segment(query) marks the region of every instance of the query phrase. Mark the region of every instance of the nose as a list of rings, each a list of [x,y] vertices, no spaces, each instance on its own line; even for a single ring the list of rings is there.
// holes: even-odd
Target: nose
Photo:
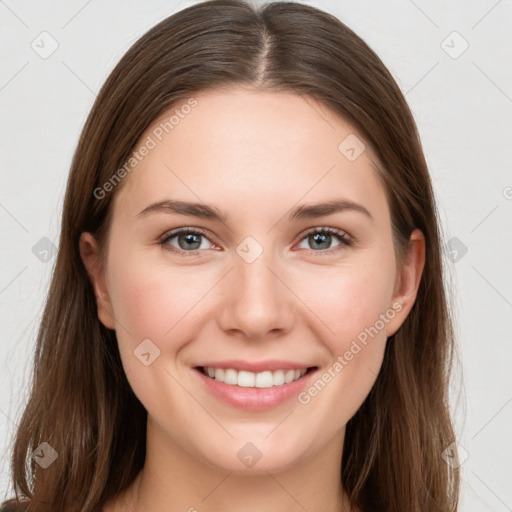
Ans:
[[[234,267],[226,278],[222,292],[222,300],[220,306],[217,310],[217,321],[220,327],[227,333],[254,341],[282,335],[290,331],[295,321],[296,299],[293,293],[287,285],[286,278],[270,256],[270,251],[263,251],[262,255],[250,263],[237,255],[234,258]]]

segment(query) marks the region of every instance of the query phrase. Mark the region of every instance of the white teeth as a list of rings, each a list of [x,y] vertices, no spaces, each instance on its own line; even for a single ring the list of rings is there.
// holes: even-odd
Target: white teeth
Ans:
[[[255,385],[255,374],[251,372],[243,371],[239,371],[238,374],[237,384],[241,387],[254,387]],[[219,380],[221,379],[217,379],[215,380]]]
[[[283,384],[289,383],[300,378],[306,374],[307,369],[265,371],[257,373],[241,370],[204,367],[203,372],[210,377],[230,385],[237,385],[241,387],[256,388],[269,388],[275,386],[279,386]]]
[[[271,371],[267,371],[256,374],[255,383],[255,387],[262,388],[268,388],[273,386],[273,376]]]
[[[226,384],[237,385],[238,381],[238,377],[236,371],[232,369],[226,369],[225,372],[224,377],[224,381]]]
[[[288,383],[294,380],[295,376],[295,371],[293,370],[287,370],[284,376],[284,379],[285,383]]]
[[[284,384],[285,380],[284,375],[284,370],[278,370],[274,372],[273,373],[273,385],[280,385]]]

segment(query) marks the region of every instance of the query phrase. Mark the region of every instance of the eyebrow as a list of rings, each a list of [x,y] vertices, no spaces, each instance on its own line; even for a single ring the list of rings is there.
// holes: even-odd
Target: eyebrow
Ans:
[[[151,213],[172,213],[191,216],[220,221],[224,223],[227,219],[227,214],[215,207],[204,203],[190,202],[166,199],[149,205],[140,212],[136,217],[144,217]],[[345,199],[337,199],[315,204],[302,205],[293,210],[288,216],[288,221],[317,218],[344,211],[351,211],[358,212],[363,214],[373,221],[373,218],[369,211],[361,204]]]
[[[363,205],[346,199],[337,199],[321,203],[308,205],[302,205],[291,212],[288,218],[291,221],[295,219],[301,219],[316,218],[329,215],[335,213],[346,211],[355,211],[363,214],[373,221],[373,218],[371,214]]]

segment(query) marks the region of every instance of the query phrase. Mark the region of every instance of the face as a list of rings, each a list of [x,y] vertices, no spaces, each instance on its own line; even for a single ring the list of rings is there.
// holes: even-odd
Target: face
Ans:
[[[160,127],[173,112],[161,117],[141,138],[139,149],[151,139],[156,142],[116,192],[104,267],[97,264],[97,247],[91,235],[83,233],[80,251],[96,288],[100,321],[116,331],[123,366],[133,390],[148,411],[148,432],[170,449],[177,446],[196,459],[229,471],[244,471],[260,456],[252,471],[276,471],[308,459],[331,447],[342,446],[345,426],[367,396],[380,369],[387,337],[397,331],[413,304],[422,268],[420,249],[403,268],[397,270],[389,210],[383,185],[374,169],[376,158],[368,144],[360,155],[363,140],[353,127],[316,101],[291,94],[235,89],[223,92],[204,92],[194,96],[197,103],[165,134]]]

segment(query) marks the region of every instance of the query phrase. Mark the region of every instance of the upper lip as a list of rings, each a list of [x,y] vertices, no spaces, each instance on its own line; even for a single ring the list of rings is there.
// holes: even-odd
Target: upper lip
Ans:
[[[290,361],[276,360],[255,361],[239,360],[224,360],[222,361],[217,361],[205,362],[195,366],[198,367],[219,368],[226,369],[231,369],[247,371],[255,373],[266,371],[297,369],[307,369],[313,367],[313,365]]]

